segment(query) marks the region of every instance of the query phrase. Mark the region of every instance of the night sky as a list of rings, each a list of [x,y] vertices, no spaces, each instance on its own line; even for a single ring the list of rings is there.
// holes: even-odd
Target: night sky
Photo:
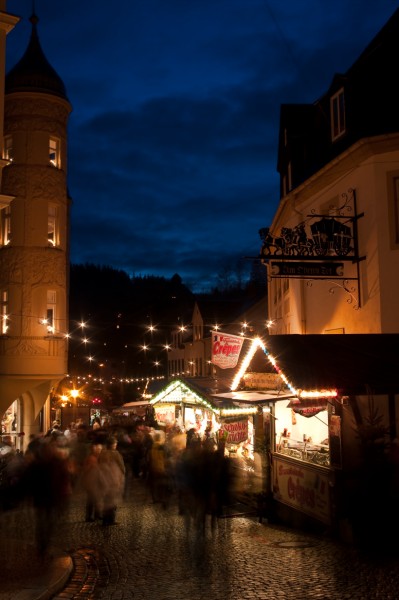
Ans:
[[[177,272],[194,292],[206,291],[217,283],[217,274],[251,267],[245,257],[258,256],[261,243],[257,230],[270,224],[279,202],[279,182],[276,167],[280,104],[285,103],[312,103],[325,93],[336,73],[346,71],[398,7],[398,0],[286,0],[132,0],[83,2],[79,0],[35,0],[39,37],[45,55],[64,81],[73,110],[69,123],[68,185],[72,199],[71,256],[72,263],[93,263],[127,271],[131,276],[158,275],[170,278]],[[7,70],[20,59],[28,43],[31,27],[32,0],[7,0],[7,11],[23,18],[7,38]]]

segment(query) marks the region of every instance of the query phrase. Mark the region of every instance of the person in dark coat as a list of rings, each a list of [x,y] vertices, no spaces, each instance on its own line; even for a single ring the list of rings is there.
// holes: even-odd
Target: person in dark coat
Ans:
[[[37,550],[40,557],[44,558],[46,554],[58,521],[66,510],[72,490],[71,481],[71,474],[68,456],[63,446],[58,443],[58,438],[50,436],[42,439],[35,452],[30,458],[25,471],[25,488],[27,496],[31,501],[35,511],[36,527],[36,538]]]

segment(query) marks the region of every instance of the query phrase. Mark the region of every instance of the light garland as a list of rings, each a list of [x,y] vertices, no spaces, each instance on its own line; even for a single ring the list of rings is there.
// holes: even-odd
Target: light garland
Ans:
[[[220,410],[216,408],[203,397],[198,394],[186,385],[180,380],[176,380],[168,384],[166,388],[157,394],[149,402],[153,405],[159,402],[172,403],[179,403],[184,401],[184,395],[190,396],[198,403],[217,414],[220,414]]]
[[[300,390],[298,394],[299,398],[312,398],[316,399],[322,397],[328,398],[333,398],[338,396],[338,394],[337,390],[330,390],[312,391]]]
[[[238,408],[220,409],[220,416],[229,416],[249,414],[256,414],[259,408],[255,407],[247,407],[245,408],[242,407]]]
[[[257,349],[261,346],[262,343],[259,337],[252,340],[250,348],[247,353],[243,361],[239,370],[234,378],[231,386],[231,390],[234,391],[236,390],[254,355]]]
[[[276,360],[269,352],[260,337],[251,339],[251,345],[237,373],[234,378],[230,387],[231,391],[235,391],[248,368],[252,359],[258,348],[261,348],[269,361],[281,379],[291,392],[301,398],[334,398],[338,396],[337,390],[304,390],[296,389],[289,381],[278,365]],[[47,318],[39,318],[39,323],[47,328],[47,333],[54,337],[61,336],[69,340],[74,340],[73,334],[57,330],[53,326],[49,326]],[[154,376],[152,377],[130,378],[120,379],[120,382],[132,383],[144,381],[152,381],[166,378],[163,376]],[[186,391],[192,394],[202,404],[208,405],[211,410],[215,410],[207,401],[187,388]],[[4,323],[12,321],[12,314],[2,315],[3,322],[2,325],[4,334],[4,329],[8,330],[9,326]],[[88,326],[88,322],[80,321],[73,333],[80,329],[83,331]],[[85,345],[92,341],[86,337],[80,338],[80,342]],[[150,350],[150,347],[145,344],[137,347],[145,351]],[[149,325],[147,330],[152,333],[157,330],[153,325]],[[168,351],[172,348],[168,343],[162,346],[164,350]],[[187,330],[187,326],[181,325],[178,330],[182,332]],[[103,379],[92,379],[102,384],[106,383]],[[249,326],[245,321],[241,325],[244,330]],[[95,358],[89,355],[88,362],[95,362]],[[274,323],[270,320],[265,326],[269,327]],[[221,328],[217,325],[213,325],[213,329],[218,330]],[[115,384],[115,378],[107,383]],[[30,315],[24,315],[30,318],[38,318]],[[241,330],[240,336],[245,337]],[[87,377],[91,378],[93,375],[88,375]],[[78,376],[78,378],[83,378],[83,376]]]
[[[231,391],[235,391],[248,368],[250,363],[258,348],[261,348],[269,361],[281,379],[291,392],[301,398],[310,398],[314,399],[321,398],[334,398],[338,396],[338,393],[336,389],[326,390],[300,390],[295,388],[289,381],[278,365],[276,360],[269,352],[262,340],[258,337],[253,339],[250,347],[245,357],[242,362],[239,370],[235,376],[231,385]]]

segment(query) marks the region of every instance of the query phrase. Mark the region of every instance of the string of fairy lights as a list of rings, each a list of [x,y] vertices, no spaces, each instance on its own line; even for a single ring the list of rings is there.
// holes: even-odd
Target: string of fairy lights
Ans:
[[[287,388],[295,395],[301,398],[335,398],[338,394],[337,390],[305,390],[297,389],[288,379],[279,366],[277,361],[270,352],[260,337],[250,338],[246,334],[250,325],[245,322],[240,324],[241,330],[238,335],[251,341],[250,347],[242,361],[233,379],[231,386],[232,391],[236,390],[243,376],[247,370],[257,350],[261,348],[267,358]],[[99,385],[125,384],[140,384],[147,387],[149,381],[166,379],[164,375],[122,377],[114,376],[108,380],[101,376],[95,377],[91,372],[84,376],[66,375],[66,379],[76,380],[76,387],[73,383],[73,389],[93,383]],[[70,333],[58,331],[48,319],[41,318],[37,321],[45,327],[47,335],[64,338],[68,340],[72,340],[78,330],[84,331],[89,325],[87,321],[80,321],[77,328]],[[1,322],[3,334],[7,332],[10,315],[2,313]],[[144,352],[151,350],[153,345],[145,343],[137,347]],[[85,335],[78,340],[85,346],[93,341]],[[153,334],[157,329],[153,324],[146,325],[148,333]],[[182,333],[188,330],[189,325],[180,325],[176,330]],[[166,343],[161,348],[167,352],[173,349],[172,344]],[[95,356],[90,354],[87,358],[88,363],[92,364],[96,362]],[[174,378],[189,373],[189,369],[187,371],[173,374]],[[210,329],[216,331],[220,330],[219,324],[213,324]],[[266,321],[267,331],[273,325],[274,321]],[[105,365],[101,361],[97,363],[100,369]],[[160,366],[160,362],[156,359],[154,366]],[[116,327],[120,327],[119,323]]]

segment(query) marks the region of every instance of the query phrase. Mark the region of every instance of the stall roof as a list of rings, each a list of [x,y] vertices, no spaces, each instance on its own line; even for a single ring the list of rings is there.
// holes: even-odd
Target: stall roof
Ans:
[[[213,378],[209,377],[179,378],[180,384],[193,392],[216,409],[249,405],[255,406],[272,401],[292,398],[296,396],[296,390],[318,390],[335,389],[341,395],[399,393],[399,334],[289,334],[268,336],[265,342],[266,352],[259,350],[256,371],[265,373],[277,372],[267,357],[272,355],[278,369],[290,385],[282,390],[231,390],[231,372],[225,377]],[[165,398],[170,381],[152,397],[151,403],[157,402],[159,398]]]
[[[288,380],[297,389],[317,389],[334,388],[346,395],[364,393],[380,393],[399,392],[399,334],[344,334],[330,335],[326,334],[312,335],[289,334],[287,335],[272,335],[267,338],[266,348]]]
[[[145,400],[140,401],[134,401],[126,403],[116,408],[112,411],[114,415],[119,415],[123,414],[127,412],[135,412],[138,416],[143,416],[147,407],[149,405],[149,401]]]
[[[178,378],[170,381],[165,385],[163,389],[151,398],[150,403],[155,405],[159,402],[174,402],[182,397],[192,394],[195,400],[217,412],[222,416],[227,414],[233,414],[236,412],[247,413],[256,412],[258,404],[271,399],[271,392],[264,392],[257,394],[253,392],[248,392],[248,396],[243,401],[239,395],[235,397],[221,384],[220,380],[217,381],[210,378]],[[277,399],[275,394],[272,399]],[[244,392],[241,397],[244,398]],[[292,397],[292,393],[291,395],[285,397]],[[284,399],[283,395],[280,399]]]
[[[126,403],[120,406],[119,409],[126,409],[133,408],[141,406],[147,406],[149,405],[149,401],[147,400],[143,400],[139,401],[134,401]]]
[[[266,402],[286,399],[295,397],[293,393],[289,391],[283,392],[277,390],[251,391],[233,391],[225,393],[215,394],[212,397],[229,400],[240,403],[257,404],[265,403]]]
[[[224,379],[220,378],[216,379],[212,378],[194,378],[192,379],[182,379],[188,386],[209,398],[211,402],[224,405],[231,404],[249,404],[254,405],[264,403],[268,401],[279,400],[287,398],[291,398],[295,395],[289,390],[282,391],[280,390],[241,390],[231,391],[231,378]]]

